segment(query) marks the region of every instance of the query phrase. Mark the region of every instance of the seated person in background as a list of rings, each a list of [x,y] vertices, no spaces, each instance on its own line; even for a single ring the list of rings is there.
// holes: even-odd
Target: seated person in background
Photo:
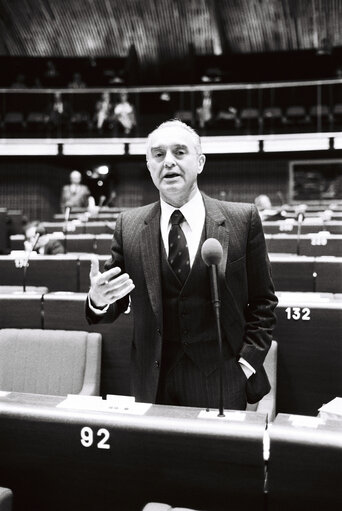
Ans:
[[[82,78],[80,73],[77,72],[73,74],[72,81],[68,83],[68,88],[78,89],[81,88],[85,88],[86,86],[85,82],[83,82]]]
[[[262,221],[269,220],[273,221],[282,220],[286,218],[286,212],[284,206],[280,209],[276,209],[272,208],[272,204],[270,199],[266,194],[261,194],[255,198],[254,202],[259,212],[260,218],[261,216]]]
[[[53,255],[60,254],[64,253],[64,248],[60,241],[56,239],[51,238],[47,233],[46,235],[45,229],[39,221],[32,221],[27,224],[24,228],[25,239],[24,243],[24,247],[27,252],[31,251],[35,242],[36,238],[37,228],[38,232],[42,232],[34,248],[34,250],[40,254],[49,255]]]
[[[70,174],[70,184],[63,187],[61,197],[61,209],[63,213],[66,207],[81,207],[87,208],[90,194],[89,188],[85,185],[81,184],[81,179],[82,177],[80,172],[74,169]]]
[[[125,135],[129,135],[136,126],[136,119],[134,106],[128,101],[128,94],[124,92],[120,94],[120,101],[115,105],[114,110],[114,118],[118,123],[120,128],[123,129]]]
[[[100,131],[103,127],[105,121],[110,119],[110,115],[112,110],[112,105],[109,92],[103,92],[100,100],[96,102],[96,106],[95,107],[96,111],[94,117],[94,121],[96,124],[96,128]]]

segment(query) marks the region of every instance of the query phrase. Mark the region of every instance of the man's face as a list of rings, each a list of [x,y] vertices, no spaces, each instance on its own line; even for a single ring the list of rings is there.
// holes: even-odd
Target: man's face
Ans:
[[[81,180],[81,174],[77,171],[75,171],[70,174],[70,180],[72,184],[80,184]]]
[[[159,191],[162,198],[168,203],[176,207],[180,207],[191,199],[194,195],[197,189],[197,176],[202,172],[205,162],[205,156],[197,152],[193,135],[184,128],[177,126],[162,127],[154,133],[151,137],[147,155],[147,165],[154,184]]]

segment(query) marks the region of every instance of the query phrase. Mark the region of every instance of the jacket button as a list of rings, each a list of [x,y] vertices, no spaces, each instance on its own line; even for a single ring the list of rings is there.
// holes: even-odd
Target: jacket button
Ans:
[[[155,361],[155,367],[158,368],[160,367],[160,362],[159,361]]]

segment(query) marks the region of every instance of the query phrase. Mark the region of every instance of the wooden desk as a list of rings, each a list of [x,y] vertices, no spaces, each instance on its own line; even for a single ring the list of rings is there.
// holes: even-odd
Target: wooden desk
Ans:
[[[59,510],[140,511],[146,503],[152,501],[167,502],[174,506],[183,506],[214,511],[238,510],[251,508],[257,511],[264,509],[263,491],[264,479],[263,440],[266,416],[253,412],[227,412],[228,419],[198,419],[200,409],[183,407],[151,406],[143,415],[98,411],[69,409],[56,407],[64,398],[11,393],[0,398],[0,481],[13,490],[16,511]],[[86,427],[86,432],[93,435],[93,442],[84,441],[85,447],[81,442],[81,430]]]
[[[268,469],[268,497],[269,511],[295,511],[333,509],[342,509],[342,421],[329,420],[325,422],[317,418],[300,417],[280,414],[276,418],[269,430],[271,447],[271,454]]]

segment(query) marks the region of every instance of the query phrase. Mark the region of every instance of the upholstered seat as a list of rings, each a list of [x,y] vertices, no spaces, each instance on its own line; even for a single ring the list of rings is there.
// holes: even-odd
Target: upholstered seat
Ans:
[[[101,335],[97,333],[91,333],[80,331],[25,329],[1,329],[0,334],[0,390],[6,391],[34,393],[52,395],[82,394],[99,395],[101,350]]]

